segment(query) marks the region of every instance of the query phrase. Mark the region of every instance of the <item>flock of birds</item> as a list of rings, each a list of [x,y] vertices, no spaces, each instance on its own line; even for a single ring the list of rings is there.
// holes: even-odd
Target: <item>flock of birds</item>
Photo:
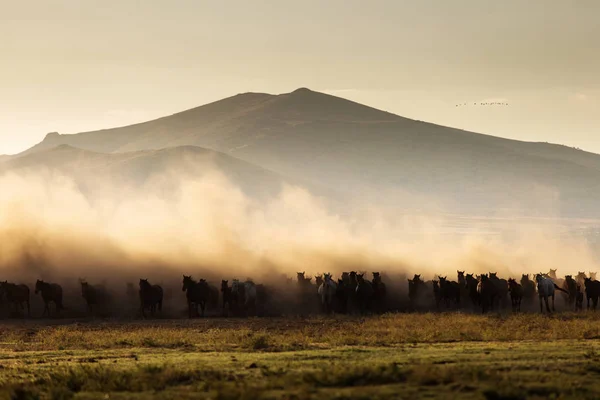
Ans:
[[[596,309],[600,293],[600,284],[595,273],[586,274],[582,271],[576,276],[567,275],[563,278],[558,278],[554,269],[546,273],[535,274],[532,279],[524,273],[519,281],[512,278],[502,279],[495,273],[476,275],[457,270],[457,280],[451,280],[439,275],[435,280],[424,281],[419,274],[408,280],[408,310],[416,311],[424,309],[473,310],[480,309],[483,313],[507,307],[509,298],[514,312],[519,312],[523,301],[532,303],[537,296],[542,313],[544,303],[547,312],[555,311],[555,292],[561,292],[564,297],[565,305],[577,311],[583,309],[583,300],[587,297],[587,308]],[[337,281],[331,274],[316,275],[315,282],[303,272],[297,273],[296,282],[288,281],[288,286],[279,288],[289,294],[291,287],[299,309],[305,311],[317,304],[320,313],[358,314],[379,313],[400,310],[391,306],[391,300],[403,291],[396,286],[389,292],[381,274],[373,271],[371,281],[363,274],[352,271],[344,272]],[[223,279],[219,288],[204,279],[196,280],[184,274],[181,289],[184,293],[189,317],[204,316],[207,308],[220,309],[224,316],[238,316],[257,315],[257,309],[270,302],[277,303],[274,295],[277,288],[255,283],[251,280],[241,281],[236,279],[231,282]],[[148,310],[151,315],[162,311],[165,292],[162,286],[150,283],[147,279],[140,279],[137,291],[133,283],[128,283],[126,294],[131,301],[138,303],[141,316],[146,317]],[[27,285],[5,282],[0,282],[0,302],[5,304],[16,313],[27,311],[30,316],[30,290]],[[36,280],[35,294],[40,296],[44,304],[42,317],[50,316],[52,303],[57,314],[63,309],[63,288],[59,284]],[[104,285],[94,285],[80,279],[81,293],[90,314],[111,301],[111,294]]]
[[[507,106],[510,104],[507,102],[476,102],[472,103],[473,106]],[[470,106],[472,104],[466,102],[464,103],[460,103],[455,105],[455,107],[463,107]]]

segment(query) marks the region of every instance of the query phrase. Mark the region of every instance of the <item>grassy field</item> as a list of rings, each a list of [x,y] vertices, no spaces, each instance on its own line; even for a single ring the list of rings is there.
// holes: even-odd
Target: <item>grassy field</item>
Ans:
[[[0,323],[0,394],[7,398],[268,398],[455,398],[478,399],[563,398],[600,398],[600,313],[542,315],[484,316],[446,313],[442,314],[399,314],[368,318],[252,319],[161,320],[149,321],[21,321]]]

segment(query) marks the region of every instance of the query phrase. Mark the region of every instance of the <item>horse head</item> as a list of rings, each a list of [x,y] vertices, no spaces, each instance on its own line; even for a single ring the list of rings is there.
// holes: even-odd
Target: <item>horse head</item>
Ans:
[[[186,291],[189,287],[189,286],[192,282],[192,277],[190,276],[183,275],[182,287],[182,291]]]
[[[39,291],[41,291],[44,285],[44,281],[39,279],[36,281],[35,290],[35,294],[38,294]]]
[[[489,278],[492,279],[496,279],[497,277],[497,272],[489,272]]]

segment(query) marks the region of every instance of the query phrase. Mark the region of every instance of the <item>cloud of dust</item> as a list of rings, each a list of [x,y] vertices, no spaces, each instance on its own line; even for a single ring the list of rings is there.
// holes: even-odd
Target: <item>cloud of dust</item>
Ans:
[[[504,276],[558,269],[560,274],[596,270],[595,257],[584,239],[561,234],[562,227],[551,221],[516,222],[504,217],[489,221],[443,215],[408,215],[392,207],[379,208],[375,203],[352,206],[352,215],[336,212],[325,201],[298,187],[284,185],[279,195],[260,201],[247,196],[215,168],[196,175],[157,174],[137,188],[99,179],[93,195],[81,192],[76,181],[55,171],[41,169],[37,171],[7,172],[0,177],[0,277],[32,284],[37,279],[72,282],[81,277],[93,281],[135,281],[139,278],[179,281],[182,273],[215,280],[251,277],[257,281],[275,281],[285,275],[291,277],[299,270],[311,275],[324,272],[339,274],[344,270],[381,271],[390,276],[418,273],[430,278],[438,274],[455,278],[457,269],[477,273],[495,271]]]

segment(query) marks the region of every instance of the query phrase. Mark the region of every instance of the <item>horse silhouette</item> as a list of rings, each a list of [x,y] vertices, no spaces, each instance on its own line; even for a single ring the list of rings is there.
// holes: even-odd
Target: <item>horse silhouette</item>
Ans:
[[[80,283],[81,287],[82,295],[88,307],[88,311],[91,315],[93,313],[96,306],[101,306],[108,301],[108,294],[105,287],[102,285],[91,285],[86,281],[80,279]]]
[[[373,272],[372,275],[373,276],[372,283],[374,293],[373,296],[374,307],[377,312],[381,313],[386,311],[386,305],[387,289],[385,284],[382,280],[381,274],[378,272]]]
[[[593,308],[595,311],[597,308],[598,300],[600,296],[600,281],[593,280],[586,277],[584,281],[587,301],[587,308],[589,311],[590,305],[590,300],[592,300]]]
[[[49,305],[52,301],[55,305],[57,314],[63,309],[63,291],[61,286],[57,284],[44,282],[43,280],[37,280],[35,287],[35,294],[40,293],[44,302],[44,310],[42,316],[50,316],[50,309]]]
[[[198,282],[194,281],[191,276],[183,275],[182,291],[186,292],[186,297],[188,305],[188,312],[189,318],[193,318],[193,312],[197,315],[204,317],[206,305],[210,299],[210,288],[207,282],[203,278]],[[201,310],[201,314],[197,311],[199,306]]]
[[[439,285],[441,293],[442,300],[443,300],[447,308],[451,307],[452,302],[457,307],[461,306],[460,305],[461,288],[458,282],[450,281],[447,280],[446,277],[439,277]]]
[[[356,300],[360,313],[364,314],[371,310],[374,293],[372,283],[365,279],[364,278],[364,274],[356,274],[357,283],[356,288]]]
[[[30,291],[27,285],[10,283],[6,281],[0,283],[0,299],[5,298],[9,306],[13,305],[15,309],[15,312],[19,313],[19,310],[24,311],[26,304],[27,308],[28,317],[31,315],[30,310]]]
[[[476,278],[474,278],[473,274],[466,274],[465,281],[467,292],[473,306],[476,307],[480,306],[480,297],[477,288],[478,282]]]
[[[162,311],[163,296],[163,291],[162,287],[158,285],[151,285],[147,279],[139,279],[139,287],[140,309],[143,318],[147,317],[146,316],[145,310],[148,309],[150,310],[151,316],[153,316],[157,310]]]
[[[509,278],[508,281],[508,287],[509,289],[512,307],[513,312],[521,312],[521,305],[523,294],[523,288],[515,279]]]

